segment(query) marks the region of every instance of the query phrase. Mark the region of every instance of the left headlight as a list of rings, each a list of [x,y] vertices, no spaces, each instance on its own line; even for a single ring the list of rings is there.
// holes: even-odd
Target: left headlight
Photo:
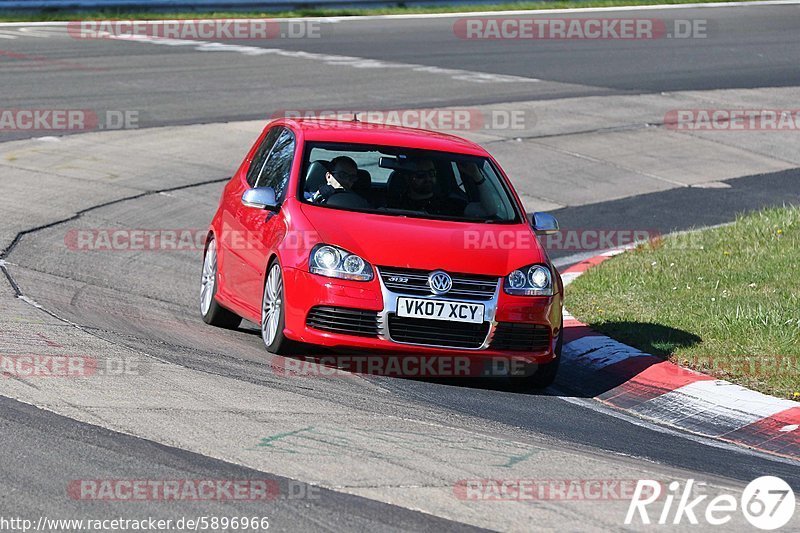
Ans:
[[[526,267],[518,269],[509,274],[504,280],[504,290],[507,294],[529,296],[553,296],[553,285],[552,274],[550,268],[544,265],[531,265]]]
[[[324,244],[318,244],[312,249],[309,260],[309,272],[325,276],[358,281],[369,281],[373,279],[373,270],[370,264],[357,255],[353,254],[335,246]]]

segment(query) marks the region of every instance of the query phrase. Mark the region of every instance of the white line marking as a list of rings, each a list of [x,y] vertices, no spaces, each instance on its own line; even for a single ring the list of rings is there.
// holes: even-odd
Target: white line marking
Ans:
[[[584,273],[582,272],[570,272],[561,274],[562,282],[565,287],[572,283],[578,277]]]
[[[607,251],[601,254],[602,256],[607,257],[613,257],[619,255],[628,250],[633,249],[640,244],[643,244],[647,242],[646,240],[641,240],[631,244],[618,248]]]
[[[304,20],[315,20],[324,22],[335,23],[354,21],[419,19],[427,19],[494,16],[554,14],[628,11],[667,10],[672,10],[706,8],[739,8],[750,7],[796,5],[800,4],[800,0],[771,0],[769,1],[676,4],[658,4],[635,6],[555,9],[492,11],[482,11],[451,13],[371,15],[340,17],[299,17],[276,19],[289,21]],[[68,21],[44,21],[42,22],[10,22],[0,23],[0,27],[29,26],[66,26]],[[237,19],[244,21],[255,19]],[[147,21],[157,23],[160,21]]]
[[[568,403],[584,407],[599,413],[613,417],[652,431],[682,438],[708,446],[751,456],[755,456],[772,461],[792,465],[800,465],[800,462],[787,458],[770,454],[724,441],[714,439],[695,432],[691,432],[681,429],[676,429],[660,425],[654,421],[646,420],[616,408],[610,407],[596,400],[570,396],[554,387],[550,387],[559,395],[558,398]],[[641,459],[645,457],[636,456]]]
[[[580,262],[591,258],[597,255],[596,251],[586,251],[584,252],[580,252],[559,258],[554,260],[553,263],[556,267],[560,269],[562,267],[579,263]]]
[[[567,343],[563,347],[562,355],[564,359],[596,371],[633,357],[650,357],[650,355],[634,348],[604,336],[586,336]]]
[[[117,36],[106,34],[110,39],[142,43],[172,46],[192,46],[194,50],[206,52],[234,52],[250,56],[271,55],[292,58],[319,61],[332,66],[343,66],[360,69],[404,69],[431,74],[448,76],[455,80],[477,83],[528,83],[541,81],[537,79],[510,75],[504,75],[445,68],[407,63],[391,62],[366,58],[288,50],[276,48],[269,48],[204,41],[157,38],[136,35],[124,36]]]
[[[45,309],[40,304],[28,296],[23,295],[18,297],[21,300],[38,309]]]
[[[23,32],[26,36],[30,36],[38,38],[50,38],[54,34],[64,32],[54,32],[50,30],[45,29],[33,27],[22,27],[18,29],[19,32]]]
[[[795,424],[793,425],[788,425],[783,427],[778,431],[783,432],[791,432],[797,430],[800,426],[800,425]]]

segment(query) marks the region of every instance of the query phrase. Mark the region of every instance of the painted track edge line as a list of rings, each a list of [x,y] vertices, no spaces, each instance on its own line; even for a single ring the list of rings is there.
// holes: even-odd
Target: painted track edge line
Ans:
[[[709,8],[745,7],[799,5],[800,0],[762,0],[760,1],[732,2],[716,2],[677,4],[655,4],[635,6],[620,6],[576,8],[528,10],[484,11],[444,13],[431,13],[345,16],[313,17],[289,17],[274,20],[316,20],[336,23],[350,21],[387,20],[453,18],[473,16],[478,17],[519,15],[530,15],[602,12],[690,9]],[[0,27],[33,26],[66,26],[70,21],[33,21],[29,22],[0,22]],[[264,20],[262,19],[242,18],[236,20]],[[195,20],[211,20],[199,18]]]

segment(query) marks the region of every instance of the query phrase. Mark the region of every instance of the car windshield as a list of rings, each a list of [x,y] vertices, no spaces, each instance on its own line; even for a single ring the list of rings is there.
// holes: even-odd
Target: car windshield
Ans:
[[[299,196],[305,202],[332,208],[408,217],[492,223],[510,223],[519,221],[519,215],[507,186],[490,160],[483,157],[432,151],[358,144],[310,143],[305,150]]]

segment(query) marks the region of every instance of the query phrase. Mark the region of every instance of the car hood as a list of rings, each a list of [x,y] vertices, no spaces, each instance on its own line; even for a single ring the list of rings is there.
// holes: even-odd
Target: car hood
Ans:
[[[319,235],[320,242],[335,245],[360,256],[374,266],[387,266],[428,270],[441,269],[451,272],[504,276],[515,269],[529,264],[547,262],[547,258],[532,230],[527,224],[494,224],[457,222],[355,212],[302,204],[303,213]]]

